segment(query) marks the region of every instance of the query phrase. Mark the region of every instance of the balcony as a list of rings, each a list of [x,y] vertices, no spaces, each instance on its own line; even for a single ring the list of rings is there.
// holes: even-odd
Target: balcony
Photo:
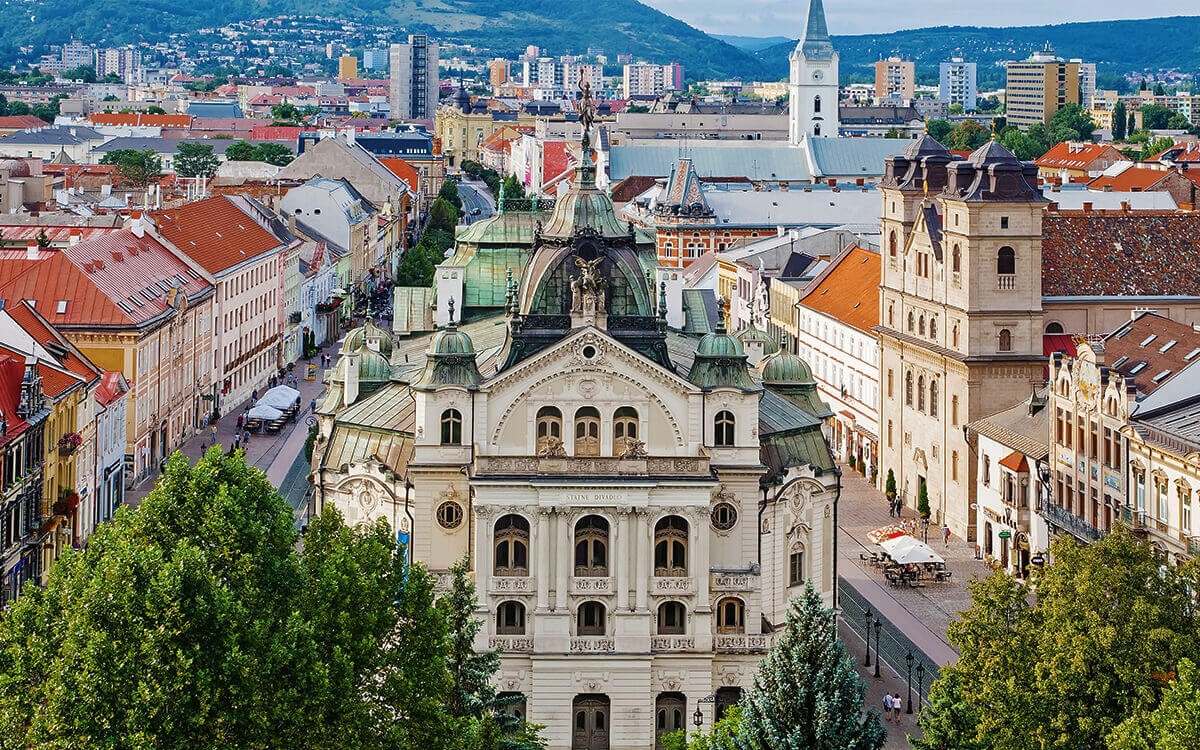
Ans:
[[[714,637],[714,650],[718,652],[764,652],[770,649],[771,643],[771,636],[763,634],[756,635],[748,634],[719,634]]]
[[[607,576],[574,576],[571,581],[571,594],[576,595],[606,595],[613,593],[613,582],[611,577]]]
[[[688,576],[674,576],[656,575],[651,580],[651,593],[657,595],[685,595],[694,593],[694,580]]]
[[[1011,290],[1015,289],[1015,280],[1016,276],[1013,274],[1002,274],[997,276],[997,290]]]
[[[1042,514],[1048,523],[1082,540],[1092,542],[1097,541],[1104,536],[1104,533],[1083,519],[1061,507],[1052,503],[1045,503],[1042,507]]]
[[[695,637],[679,635],[665,635],[651,637],[651,651],[662,652],[676,652],[691,651],[695,649]]]
[[[478,476],[519,476],[542,475],[599,476],[680,476],[709,477],[711,473],[708,457],[660,457],[626,458],[606,456],[598,457],[499,456],[476,456],[474,474]]]
[[[527,594],[533,592],[533,581],[532,577],[526,576],[497,576],[489,577],[488,588],[489,592],[499,594]]]
[[[531,652],[533,649],[533,638],[529,636],[493,636],[489,638],[488,645],[488,650],[498,650],[506,652]]]
[[[615,651],[615,642],[613,638],[605,636],[575,636],[570,639],[570,651],[573,653],[609,653]]]

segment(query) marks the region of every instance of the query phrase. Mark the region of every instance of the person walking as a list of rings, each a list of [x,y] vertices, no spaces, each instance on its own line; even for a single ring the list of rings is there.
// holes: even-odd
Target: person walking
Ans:
[[[211,441],[211,447],[215,447],[217,444],[217,435],[218,429],[216,420],[212,420],[210,427]]]
[[[883,716],[885,721],[890,720],[892,712],[893,700],[890,693],[885,693],[883,700],[883,707],[884,705]]]
[[[894,719],[897,724],[900,724],[901,720],[901,710],[903,706],[903,699],[898,692],[893,699],[893,711]]]
[[[943,524],[942,530],[944,539],[944,546],[948,548],[949,543],[951,535],[950,529],[947,524]]]
[[[903,503],[898,497],[895,502],[896,502],[896,518],[902,519],[902,515]]]
[[[315,413],[316,405],[316,400],[317,399],[313,398],[310,403],[310,410]]]
[[[889,500],[889,517],[895,517],[895,504],[894,500]]]
[[[236,422],[236,426],[239,431],[241,430],[244,424],[245,418],[245,413],[239,415]]]

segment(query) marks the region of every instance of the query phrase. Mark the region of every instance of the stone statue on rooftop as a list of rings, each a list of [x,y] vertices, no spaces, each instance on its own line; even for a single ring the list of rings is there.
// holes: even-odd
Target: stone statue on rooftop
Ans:
[[[582,127],[582,146],[585,156],[590,150],[590,132],[595,120],[596,108],[589,81],[580,81],[579,88],[581,95],[578,105],[579,121]]]

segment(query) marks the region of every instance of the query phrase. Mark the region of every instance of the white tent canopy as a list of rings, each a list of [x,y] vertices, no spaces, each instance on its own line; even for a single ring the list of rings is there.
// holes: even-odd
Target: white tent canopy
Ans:
[[[903,564],[944,563],[944,559],[936,553],[926,544],[908,535],[904,535],[885,540],[879,544],[888,554],[895,563]]]
[[[269,420],[269,421],[278,419],[283,416],[281,411],[268,405],[261,403],[251,408],[246,415],[251,419]]]
[[[285,385],[280,385],[266,391],[261,397],[258,402],[259,405],[265,405],[279,409],[286,409],[298,402],[300,398],[300,393],[298,390]]]

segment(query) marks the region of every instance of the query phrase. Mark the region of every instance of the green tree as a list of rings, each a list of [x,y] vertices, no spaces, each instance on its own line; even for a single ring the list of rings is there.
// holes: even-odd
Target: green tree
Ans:
[[[31,108],[25,102],[19,101],[15,101],[8,104],[7,108],[8,112],[8,115],[17,116],[31,114]]]
[[[1061,136],[1054,143],[1071,140],[1091,141],[1093,136],[1095,125],[1090,116],[1079,104],[1071,103],[1062,107],[1052,116],[1048,128],[1051,133],[1057,133]]]
[[[281,143],[269,142],[265,142],[260,144],[254,149],[253,160],[264,162],[277,166],[285,166],[291,162],[295,157],[291,150]]]
[[[1179,661],[1176,677],[1168,686],[1159,705],[1153,711],[1132,716],[1119,725],[1108,740],[1109,750],[1193,750],[1200,747],[1200,669],[1190,660],[1185,658]]]
[[[1136,116],[1134,112],[1129,112],[1127,119],[1126,130],[1127,136],[1133,133],[1135,129],[1136,120]]]
[[[273,119],[279,121],[284,121],[290,123],[298,123],[302,117],[300,111],[292,103],[283,102],[272,106],[270,112]]]
[[[724,750],[736,747],[735,741],[740,729],[741,721],[741,707],[735,706],[727,709],[724,714],[715,724],[711,733],[695,732],[689,737],[685,729],[662,736],[662,750]]]
[[[117,173],[126,184],[142,187],[161,174],[161,159],[151,150],[140,151],[132,149],[118,149],[105,154],[99,163],[105,165],[115,165]]]
[[[885,494],[890,498],[894,498],[897,493],[897,486],[895,476],[892,468],[889,467],[885,483]]]
[[[964,109],[963,105],[959,103],[955,103],[950,105],[949,110],[949,114],[954,115],[959,115],[964,113]]]
[[[949,629],[949,640],[961,652],[958,663],[941,671],[938,682],[958,676],[962,697],[978,718],[977,737],[989,739],[997,750],[1030,748],[1100,748],[1116,727],[1131,716],[1156,709],[1163,690],[1161,675],[1169,674],[1184,657],[1196,661],[1200,643],[1195,636],[1199,623],[1191,593],[1200,589],[1200,577],[1195,561],[1181,567],[1164,566],[1152,548],[1120,527],[1097,543],[1084,546],[1062,537],[1051,549],[1052,563],[1036,576],[1036,585],[1019,582],[1000,572],[970,584],[973,603]]]
[[[524,184],[514,175],[509,175],[503,179],[503,190],[505,199],[522,199],[526,198],[526,192]]]
[[[146,110],[147,114],[156,115],[163,115],[167,114],[165,110],[161,107],[157,105],[152,105]]]
[[[866,687],[838,637],[834,612],[825,608],[810,580],[802,595],[793,601],[788,613],[786,627],[769,653],[759,664],[752,689],[743,699],[741,723],[733,746],[739,750],[760,750],[764,748],[807,748],[813,750],[868,750],[882,747],[887,734],[875,712],[861,713]]]
[[[97,83],[97,77],[95,67],[91,65],[84,65],[73,69],[67,70],[62,73],[62,77],[67,80],[80,81],[84,83]]]
[[[1167,121],[1166,126],[1167,130],[1188,130],[1191,126],[1190,121],[1183,115],[1177,112],[1172,112]]]
[[[438,198],[443,199],[453,206],[455,210],[461,211],[462,203],[457,184],[451,180],[445,180],[438,194]]]
[[[1143,145],[1141,156],[1143,161],[1151,159],[1159,154],[1175,145],[1174,140],[1168,136],[1160,138],[1149,140]]]
[[[898,139],[902,137],[900,132],[898,128],[892,126],[886,133],[884,137],[888,139]]]
[[[927,484],[923,481],[919,481],[918,490],[917,509],[922,518],[929,518],[931,514],[928,497]]]
[[[1160,82],[1155,85],[1154,94],[1156,96],[1166,96],[1167,92],[1163,83]]]
[[[174,159],[174,165],[177,175],[185,178],[202,177],[212,177],[219,165],[219,159],[215,154],[212,145],[208,144],[185,142],[180,142],[178,146],[178,152]]]
[[[1171,109],[1158,105],[1148,105],[1140,108],[1143,116],[1143,127],[1148,130],[1155,130],[1167,128],[1170,118],[1173,113]]]
[[[66,94],[56,94],[48,104],[41,104],[33,106],[30,110],[30,113],[48,123],[53,123],[60,111],[61,101],[68,97]]]
[[[408,249],[402,254],[397,265],[396,276],[396,284],[400,286],[428,286],[432,283],[436,265],[444,260],[441,250],[423,237],[415,246]]]
[[[427,229],[441,229],[453,233],[457,225],[458,217],[458,211],[452,204],[439,194],[431,206]]]
[[[929,697],[929,706],[922,711],[918,719],[922,732],[922,737],[918,739],[911,736],[907,738],[915,750],[990,750],[991,743],[978,737],[979,719],[976,708],[963,695],[961,677],[955,672],[949,672],[945,679],[938,680],[931,689]]]
[[[1124,102],[1119,101],[1113,106],[1112,113],[1112,118],[1113,122],[1112,131],[1112,136],[1114,141],[1118,141],[1122,140],[1126,137],[1127,131],[1126,126],[1127,110]]]
[[[252,144],[243,140],[230,144],[226,149],[225,154],[227,161],[250,161],[255,160],[256,147]]]
[[[948,145],[950,133],[954,130],[954,126],[949,122],[945,120],[931,120],[926,122],[926,130],[929,135],[944,145]]]
[[[1037,141],[1027,133],[1022,133],[1017,127],[1010,127],[1005,129],[1000,138],[1001,145],[1010,150],[1021,160],[1031,160],[1039,158],[1048,150],[1043,143]]]
[[[988,132],[981,124],[974,120],[965,120],[957,125],[949,135],[949,142],[947,146],[952,150],[975,150],[988,141]]]

